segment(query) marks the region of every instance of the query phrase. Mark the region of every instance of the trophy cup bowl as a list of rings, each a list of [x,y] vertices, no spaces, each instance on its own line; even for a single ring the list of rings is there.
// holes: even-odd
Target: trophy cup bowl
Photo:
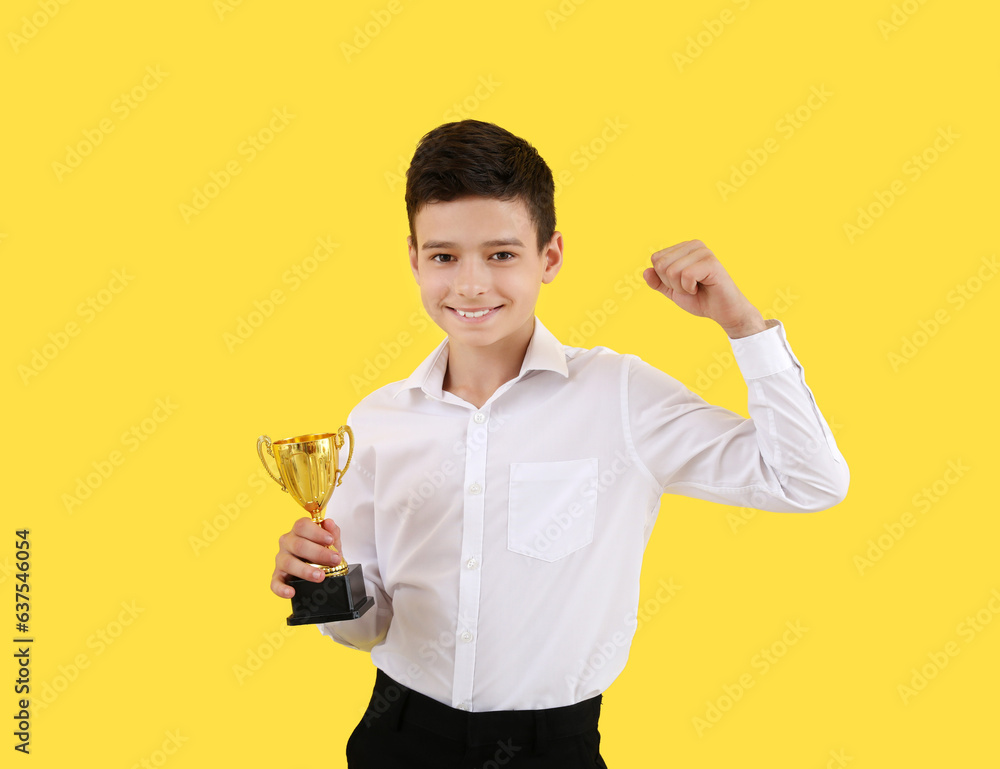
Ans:
[[[340,484],[353,456],[354,437],[350,427],[345,425],[335,433],[309,434],[273,441],[266,435],[261,435],[257,442],[258,455],[268,475],[306,511],[317,525],[322,525],[325,508],[335,489]],[[341,562],[335,566],[309,564],[324,573],[324,580],[319,583],[291,576],[287,582],[296,592],[291,599],[293,612],[286,619],[287,625],[318,624],[359,618],[374,605],[374,599],[366,594],[361,564],[348,564],[341,552]],[[350,440],[350,450],[343,468],[339,464],[339,449],[343,447],[345,434]],[[265,448],[277,465],[278,477],[271,471],[264,455]],[[330,549],[339,552],[331,544]]]

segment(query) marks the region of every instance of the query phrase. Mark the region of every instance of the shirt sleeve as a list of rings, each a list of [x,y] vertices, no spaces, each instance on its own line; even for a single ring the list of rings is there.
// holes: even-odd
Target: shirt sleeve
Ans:
[[[845,498],[849,484],[849,469],[804,378],[803,368],[790,349],[780,320],[770,319],[764,331],[730,341],[737,364],[747,384],[749,418],[711,404],[668,375],[635,356],[630,356],[626,376],[624,420],[635,455],[665,493],[684,495],[719,503],[777,512],[815,512],[834,506]]]
[[[360,440],[341,483],[334,491],[325,512],[325,518],[331,518],[341,529],[342,554],[349,564],[359,563],[362,567],[366,591],[375,601],[374,606],[358,619],[333,622],[318,625],[320,633],[328,636],[336,642],[354,649],[369,651],[384,640],[392,617],[392,601],[385,592],[377,558],[374,515],[374,453],[365,440],[364,432],[357,433],[354,422],[356,409],[348,416],[347,424]]]

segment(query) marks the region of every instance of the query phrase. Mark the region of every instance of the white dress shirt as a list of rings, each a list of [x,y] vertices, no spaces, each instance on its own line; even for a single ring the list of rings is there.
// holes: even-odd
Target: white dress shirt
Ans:
[[[665,493],[776,512],[819,512],[845,498],[850,474],[777,319],[757,334],[729,341],[748,388],[749,419],[706,402],[676,380],[632,354],[619,354],[605,347],[583,349],[562,345],[537,318],[519,375],[499,388],[480,409],[442,388],[448,353],[447,337],[407,379],[386,385],[364,397],[346,419],[358,442],[351,465],[325,511],[341,527],[343,552],[349,563],[362,563],[367,591],[377,602],[361,619],[319,625],[320,632],[349,647],[371,652],[372,663],[402,684],[453,707],[471,711],[549,708],[573,704],[603,692],[623,670],[637,623],[641,560]]]

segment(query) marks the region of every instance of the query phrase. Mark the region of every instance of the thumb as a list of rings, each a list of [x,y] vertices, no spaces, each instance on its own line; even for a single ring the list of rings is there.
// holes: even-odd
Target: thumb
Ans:
[[[341,533],[340,528],[331,518],[326,518],[322,523],[322,527],[333,536],[334,540],[333,545],[337,552],[342,554]]]
[[[642,274],[648,286],[653,289],[656,290],[668,298],[673,299],[673,290],[666,286],[654,268],[646,268]]]

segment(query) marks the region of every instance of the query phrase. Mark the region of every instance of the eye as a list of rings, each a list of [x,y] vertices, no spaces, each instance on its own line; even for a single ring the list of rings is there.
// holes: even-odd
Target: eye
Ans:
[[[504,262],[510,261],[516,258],[516,255],[509,252],[498,252],[492,255],[498,257],[497,261]],[[452,255],[443,253],[433,255],[430,259],[431,261],[435,261],[439,263],[445,263],[452,260]],[[443,257],[443,259],[439,259],[439,257]]]

